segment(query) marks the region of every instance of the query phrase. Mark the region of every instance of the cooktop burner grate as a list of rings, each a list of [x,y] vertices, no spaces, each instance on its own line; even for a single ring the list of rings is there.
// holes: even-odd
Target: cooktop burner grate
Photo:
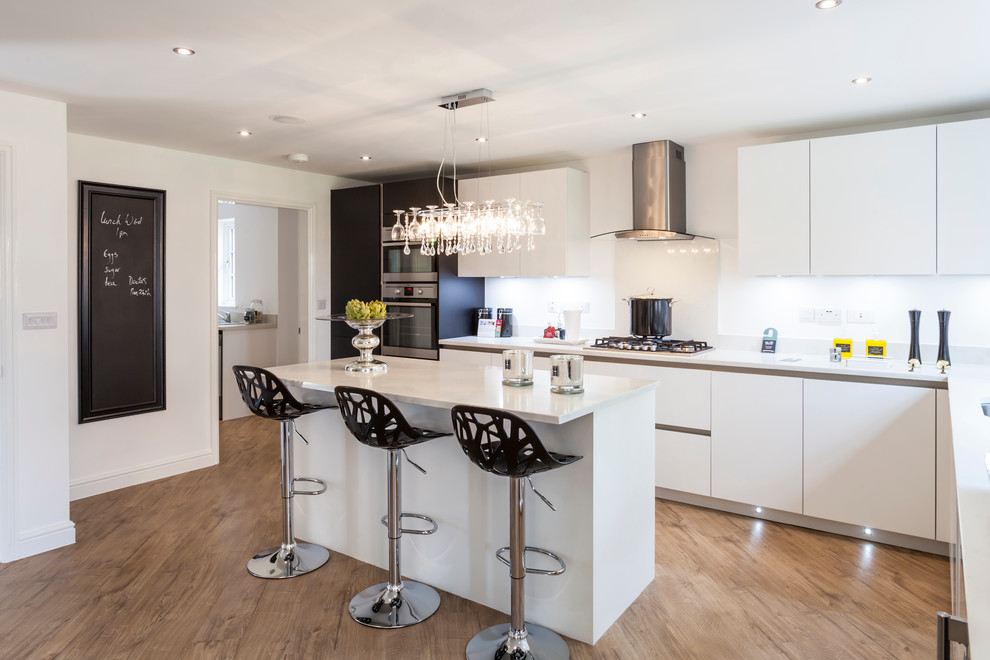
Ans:
[[[593,345],[588,346],[588,348],[682,354],[691,355],[714,349],[706,341],[693,340],[676,340],[636,336],[621,337],[617,336],[610,336],[596,339]]]

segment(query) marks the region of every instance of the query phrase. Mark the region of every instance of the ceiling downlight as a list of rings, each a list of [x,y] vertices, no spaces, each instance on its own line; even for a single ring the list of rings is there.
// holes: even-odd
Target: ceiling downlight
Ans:
[[[178,55],[183,56],[190,56],[195,54],[194,50],[184,47],[177,47],[173,48],[173,52]]]
[[[866,85],[872,81],[872,77],[856,77],[851,82],[856,85]]]
[[[818,0],[815,4],[816,8],[824,10],[832,9],[836,7],[841,4],[842,0]]]

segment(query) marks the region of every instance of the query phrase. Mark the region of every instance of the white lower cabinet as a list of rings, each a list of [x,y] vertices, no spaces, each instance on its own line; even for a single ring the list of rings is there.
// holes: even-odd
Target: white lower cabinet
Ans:
[[[656,380],[660,383],[656,391],[656,423],[671,426],[700,430],[710,430],[711,402],[711,372],[706,370],[626,364],[591,360],[585,359],[585,373],[590,374]]]
[[[694,434],[655,429],[656,445],[656,487],[686,492],[711,497],[711,439],[708,435]]]
[[[711,380],[712,399],[711,450],[711,497],[798,513],[802,513],[802,379],[798,378],[722,372],[713,372]]]
[[[439,353],[440,361],[444,362],[460,364],[471,364],[483,366],[491,366],[495,364],[493,356],[497,356],[500,354],[469,350],[445,349],[440,349]]]
[[[935,523],[936,521],[935,536],[936,540],[950,543],[956,542],[954,531],[956,527],[956,493],[950,419],[948,390],[936,390],[936,491],[935,496],[936,510]]]
[[[935,537],[935,390],[917,387],[818,380],[806,380],[804,396],[804,435],[805,455],[804,514],[810,516],[931,539]]]

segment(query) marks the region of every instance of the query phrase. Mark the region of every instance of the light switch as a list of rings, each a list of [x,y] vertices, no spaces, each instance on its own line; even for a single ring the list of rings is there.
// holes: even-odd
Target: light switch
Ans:
[[[48,313],[22,313],[22,329],[28,330],[53,329],[57,327],[57,312],[50,312]]]

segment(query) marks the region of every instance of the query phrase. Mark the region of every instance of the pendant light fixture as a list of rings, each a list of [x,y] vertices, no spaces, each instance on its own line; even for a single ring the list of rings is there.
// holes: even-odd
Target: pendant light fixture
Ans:
[[[391,232],[392,240],[405,240],[404,254],[411,253],[410,242],[420,242],[420,252],[425,255],[510,253],[521,249],[534,250],[535,244],[534,237],[545,235],[545,222],[542,216],[542,202],[516,199],[463,201],[457,197],[456,132],[456,109],[495,101],[489,89],[479,89],[441,98],[440,106],[447,111],[444,130],[444,148],[437,175],[437,188],[442,204],[393,211],[396,220]],[[448,154],[448,144],[455,193],[452,200],[448,201],[443,194],[441,183]],[[477,141],[489,148],[488,159],[490,164],[490,134],[483,122],[483,134],[486,139]]]

